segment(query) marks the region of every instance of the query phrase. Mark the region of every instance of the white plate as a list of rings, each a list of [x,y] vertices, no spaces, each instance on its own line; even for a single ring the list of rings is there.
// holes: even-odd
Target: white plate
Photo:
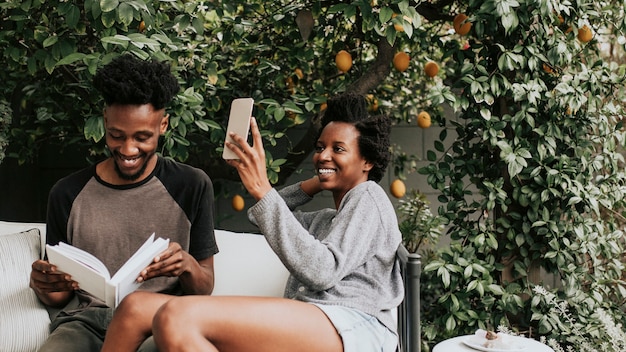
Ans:
[[[473,349],[488,352],[519,352],[526,351],[526,347],[523,346],[522,341],[519,341],[520,337],[514,336],[509,336],[508,346],[505,348],[499,347],[493,348],[485,347],[484,344],[487,340],[474,335],[467,338],[462,341],[465,345]]]

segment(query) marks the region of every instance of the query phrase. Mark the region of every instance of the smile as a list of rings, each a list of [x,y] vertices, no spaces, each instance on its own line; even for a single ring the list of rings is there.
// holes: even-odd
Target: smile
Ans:
[[[321,168],[317,170],[317,171],[319,175],[326,175],[331,174],[336,172],[336,169],[332,169],[326,168],[323,169]]]
[[[137,164],[141,158],[141,156],[131,157],[133,158],[126,157],[118,154],[118,160],[126,167],[131,167]]]

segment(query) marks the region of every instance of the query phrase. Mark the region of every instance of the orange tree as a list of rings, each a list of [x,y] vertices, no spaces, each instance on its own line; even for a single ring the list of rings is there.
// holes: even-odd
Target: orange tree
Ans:
[[[459,116],[444,123],[451,128],[443,130],[428,157],[430,164],[418,171],[428,176],[428,183],[441,192],[439,213],[449,221],[450,246],[439,251],[438,257],[425,266],[425,291],[437,291],[436,299],[426,312],[425,336],[436,340],[481,328],[494,329],[502,325],[536,337],[540,335],[555,339],[562,347],[573,346],[575,350],[620,351],[623,346],[610,337],[615,330],[597,311],[609,312],[614,324],[625,324],[623,307],[626,300],[623,253],[625,247],[621,224],[623,218],[625,182],[622,148],[626,135],[623,128],[625,71],[623,66],[624,10],[621,3],[608,1],[471,1],[463,9],[472,25],[468,32],[469,47],[446,55],[448,67],[454,66],[455,106]],[[549,276],[559,285],[558,296],[552,296],[536,285],[552,286]]]
[[[347,90],[374,95],[381,112],[394,114],[398,121],[414,119],[416,106],[424,104],[428,98],[418,93],[431,85],[449,91],[440,81],[427,80],[421,72],[426,57],[437,58],[445,42],[428,34],[437,32],[446,22],[428,23],[424,16],[437,20],[452,20],[448,3],[444,2],[438,7],[416,5],[406,1],[372,2],[362,1],[346,4],[340,1],[317,2],[295,1],[193,1],[87,0],[79,3],[62,1],[11,1],[1,4],[0,48],[5,69],[2,73],[4,104],[13,110],[9,154],[23,162],[35,159],[41,145],[56,143],[64,147],[97,143],[90,147],[95,160],[105,151],[102,145],[103,129],[101,116],[101,103],[90,87],[91,78],[97,68],[121,53],[130,53],[145,58],[170,61],[183,88],[171,109],[171,129],[164,138],[162,153],[205,169],[214,180],[236,179],[236,174],[219,157],[224,137],[224,128],[230,101],[238,96],[252,96],[256,102],[255,114],[270,148],[268,163],[271,181],[279,184],[295,171],[312,148],[319,113],[328,96]],[[404,72],[393,70],[393,57],[397,51],[407,52],[412,58],[411,67]],[[334,58],[343,49],[353,58],[353,65],[345,74],[337,69]]]
[[[103,154],[102,104],[89,85],[97,68],[123,52],[170,62],[183,88],[170,110],[172,127],[163,140],[161,153],[203,168],[217,182],[237,177],[219,158],[230,100],[247,95],[256,99],[255,113],[269,150],[267,163],[271,180],[280,185],[311,151],[321,111],[328,96],[347,90],[371,95],[372,111],[393,115],[398,123],[414,123],[419,111],[428,111],[434,124],[444,128],[427,155],[430,165],[419,170],[441,194],[439,214],[447,221],[451,243],[424,267],[423,296],[431,303],[424,307],[424,341],[431,341],[501,324],[558,338],[565,344],[589,330],[589,338],[601,337],[592,312],[599,307],[607,309],[620,322],[625,295],[621,263],[615,255],[623,248],[622,236],[612,219],[621,216],[624,179],[618,147],[625,142],[622,129],[624,68],[614,56],[601,56],[603,50],[613,53],[624,45],[624,17],[622,4],[615,1],[489,0],[415,2],[407,0],[319,1],[220,1],[90,0],[78,2],[52,0],[6,1],[0,4],[0,50],[3,66],[0,105],[0,148],[8,142],[7,155],[25,162],[35,159],[40,146],[90,146],[94,160]],[[540,269],[554,275],[563,288],[557,292],[574,307],[572,320],[552,312],[539,295],[528,300],[533,284],[528,274]],[[393,172],[408,178],[405,163],[417,160],[414,156],[397,153]],[[350,54],[352,65],[345,73],[335,66],[335,54],[343,50]],[[396,52],[407,52],[410,64],[402,73],[392,67]],[[438,62],[439,72],[432,77],[424,72],[426,62]],[[441,105],[449,104],[457,113],[455,117],[442,115]]]

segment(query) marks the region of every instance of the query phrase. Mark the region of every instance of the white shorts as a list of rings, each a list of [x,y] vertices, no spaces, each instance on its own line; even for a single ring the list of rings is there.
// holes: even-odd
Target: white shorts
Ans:
[[[355,309],[341,306],[314,304],[323,311],[330,320],[341,337],[343,342],[344,352],[395,352],[398,345],[398,336],[372,316]]]

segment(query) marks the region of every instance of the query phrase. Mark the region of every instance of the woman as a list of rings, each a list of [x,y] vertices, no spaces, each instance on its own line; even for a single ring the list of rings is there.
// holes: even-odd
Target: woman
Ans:
[[[315,177],[277,191],[270,184],[266,175],[265,155],[260,134],[254,118],[251,123],[253,146],[248,145],[244,138],[233,134],[233,140],[242,147],[227,143],[240,159],[228,161],[237,170],[246,189],[258,202],[247,212],[291,274],[285,292],[285,298],[185,296],[168,300],[157,312],[152,324],[152,332],[160,351],[345,351],[350,352],[395,351],[398,341],[393,312],[403,298],[402,282],[395,254],[401,239],[394,210],[384,191],[378,184],[389,161],[389,121],[386,117],[368,118],[364,96],[348,94],[330,100],[322,122],[322,130],[316,142],[313,160],[317,173]],[[336,209],[325,209],[314,212],[299,212],[292,209],[309,201],[322,190],[331,191]],[[112,341],[130,341],[125,334],[113,336],[120,320],[134,320],[129,309],[116,312],[110,329]],[[149,315],[156,304],[147,310],[140,310],[142,315]]]

